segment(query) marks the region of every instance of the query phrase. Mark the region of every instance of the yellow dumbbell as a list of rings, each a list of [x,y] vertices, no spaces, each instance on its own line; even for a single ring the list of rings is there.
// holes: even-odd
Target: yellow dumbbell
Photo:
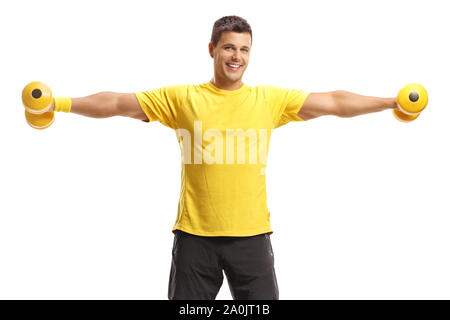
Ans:
[[[54,111],[49,111],[52,105],[53,99],[52,93],[49,87],[42,82],[34,81],[26,85],[22,92],[22,101],[25,108],[25,117],[28,124],[32,127],[36,129],[44,129],[49,127],[54,121]]]
[[[428,101],[428,97],[427,92],[424,87],[418,84],[414,83],[409,83],[402,88],[399,92],[397,96],[398,109],[393,109],[393,113],[396,118],[400,121],[405,122],[409,122],[414,120],[417,118],[427,105]]]

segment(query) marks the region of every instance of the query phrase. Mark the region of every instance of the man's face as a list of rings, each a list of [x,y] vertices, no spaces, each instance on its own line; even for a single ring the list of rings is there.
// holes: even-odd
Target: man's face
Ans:
[[[239,33],[231,31],[227,31],[222,33],[221,37],[215,49],[210,41],[209,48],[210,55],[214,60],[214,73],[216,78],[219,77],[221,81],[228,82],[234,82],[241,81],[243,75],[248,65],[249,61],[251,45],[251,37],[249,32]],[[235,64],[239,65],[239,69],[232,68],[227,64]]]

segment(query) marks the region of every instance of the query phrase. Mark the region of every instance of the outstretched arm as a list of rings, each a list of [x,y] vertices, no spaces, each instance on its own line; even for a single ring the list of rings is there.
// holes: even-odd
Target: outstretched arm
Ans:
[[[332,115],[340,117],[352,117],[369,113],[382,111],[386,109],[393,109],[397,108],[397,98],[382,98],[369,96],[365,96],[342,90],[337,91],[318,93],[313,92],[308,96],[298,114],[298,116],[304,120],[308,120],[325,115]]]
[[[149,120],[140,106],[136,96],[134,93],[122,93],[105,91],[90,95],[85,97],[71,98],[71,105],[70,112],[93,118],[104,118],[116,116],[121,116],[134,118],[140,120]],[[54,100],[51,109],[54,110]]]

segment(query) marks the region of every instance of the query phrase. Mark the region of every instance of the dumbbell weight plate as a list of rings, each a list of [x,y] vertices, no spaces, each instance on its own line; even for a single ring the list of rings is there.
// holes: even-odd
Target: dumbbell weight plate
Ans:
[[[428,101],[428,97],[427,92],[424,87],[416,83],[409,83],[402,88],[399,92],[397,97],[397,101],[399,105],[399,109],[404,113],[411,115],[414,115],[421,112],[427,105]]]
[[[414,120],[421,114],[419,113],[418,113],[414,115],[404,114],[406,113],[399,111],[401,110],[393,109],[393,113],[395,117],[398,120],[404,122],[409,122]]]
[[[50,88],[42,82],[34,81],[26,85],[22,92],[22,101],[25,108],[30,114],[42,114],[48,111],[51,105],[53,97]]]
[[[25,112],[25,117],[28,124],[35,129],[45,129],[49,127],[54,121],[54,111],[48,112],[41,114],[35,114],[29,113],[26,109]]]

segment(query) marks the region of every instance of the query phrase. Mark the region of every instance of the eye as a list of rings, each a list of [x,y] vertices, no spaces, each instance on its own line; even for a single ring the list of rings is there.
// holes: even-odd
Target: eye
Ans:
[[[242,51],[248,52],[248,49],[242,49]],[[224,48],[226,49],[233,48],[229,46],[228,46]]]

